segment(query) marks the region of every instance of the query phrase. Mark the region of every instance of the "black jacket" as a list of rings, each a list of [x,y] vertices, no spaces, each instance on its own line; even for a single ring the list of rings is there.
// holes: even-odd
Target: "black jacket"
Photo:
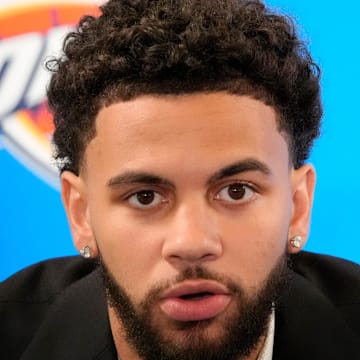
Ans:
[[[88,360],[117,360],[108,320],[106,305],[99,272],[94,263],[79,257],[68,257],[43,262],[19,272],[0,285],[0,358],[6,360],[20,359],[25,360]],[[303,252],[293,257],[293,276],[287,296],[276,309],[275,326],[274,360],[360,360],[360,267],[352,263],[332,257]]]

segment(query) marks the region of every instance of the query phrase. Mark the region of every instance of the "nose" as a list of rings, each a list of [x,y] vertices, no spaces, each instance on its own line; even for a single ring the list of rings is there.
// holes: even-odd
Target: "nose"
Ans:
[[[175,267],[185,267],[197,265],[209,261],[213,261],[217,259],[222,255],[223,249],[222,239],[218,231],[218,227],[214,218],[204,205],[195,204],[193,203],[179,207],[171,218],[171,224],[167,227],[166,234],[163,244],[162,253],[164,258]]]

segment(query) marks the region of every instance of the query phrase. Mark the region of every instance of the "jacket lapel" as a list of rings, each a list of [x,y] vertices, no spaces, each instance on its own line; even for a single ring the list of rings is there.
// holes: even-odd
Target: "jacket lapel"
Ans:
[[[60,295],[58,300],[53,304],[50,312],[20,360],[38,360],[39,358],[55,360],[73,359],[80,360],[116,360],[117,356],[109,325],[106,303],[99,269],[71,285]],[[337,309],[321,291],[300,275],[293,273],[293,277],[289,291],[282,303],[277,306],[275,318],[275,336],[273,360],[319,360],[360,359],[360,346],[359,339],[351,330]]]
[[[358,337],[353,333],[340,314],[338,309],[316,288],[307,280],[298,274],[293,273],[293,278],[290,289],[282,304],[277,307],[275,318],[275,336],[274,355],[273,360],[317,360],[324,359],[328,360],[351,359],[360,359],[360,345]]]
[[[116,360],[117,358],[109,325],[106,303],[99,269],[84,278],[68,287],[53,305],[50,312],[45,321],[22,357],[21,360],[37,360],[40,358],[44,359],[59,360],[69,359],[84,360],[94,359],[99,360]]]

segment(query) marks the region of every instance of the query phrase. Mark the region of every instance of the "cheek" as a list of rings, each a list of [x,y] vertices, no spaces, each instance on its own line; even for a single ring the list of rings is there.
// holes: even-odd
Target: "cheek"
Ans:
[[[290,207],[284,203],[280,206],[279,202],[271,207],[257,207],[256,211],[238,215],[230,221],[228,219],[222,228],[224,248],[224,253],[222,270],[228,273],[232,273],[242,278],[244,285],[250,287],[260,283],[267,278],[269,273],[286,250],[287,239],[290,220]]]
[[[118,211],[113,213],[108,212],[106,218],[98,218],[93,220],[93,228],[100,254],[110,271],[118,282],[127,289],[135,289],[137,284],[143,284],[154,267],[154,263],[158,257],[160,245],[156,235],[156,229],[149,230],[136,221]]]

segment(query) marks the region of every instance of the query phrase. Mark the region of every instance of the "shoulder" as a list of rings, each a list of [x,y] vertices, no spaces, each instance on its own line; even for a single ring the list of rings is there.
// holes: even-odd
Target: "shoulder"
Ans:
[[[290,266],[292,270],[289,284],[282,299],[276,306],[276,315],[274,357],[279,360],[290,358],[294,360],[313,359],[326,359],[330,360],[347,359],[359,359],[360,315],[360,266],[354,263],[334,257],[306,252],[302,252],[298,254],[290,256]]]
[[[0,283],[0,303],[9,302],[46,302],[51,300],[58,293],[71,284],[82,278],[92,271],[97,266],[91,261],[87,261],[78,256],[69,256],[43,261],[28,267],[16,273],[4,281]]]
[[[303,277],[307,279],[319,289],[329,298],[334,302],[339,304],[343,302],[347,302],[351,299],[360,303],[360,265],[350,261],[327,255],[322,255],[303,251],[291,257],[291,264],[294,271]]]
[[[291,257],[293,270],[310,285],[308,288],[321,294],[341,315],[357,334],[360,334],[360,266],[353,262],[332,256],[316,254],[308,252],[303,252]]]
[[[23,350],[31,340],[33,335],[46,317],[51,306],[66,289],[86,276],[96,268],[96,264],[91,261],[87,261],[78,256],[73,256],[47,260],[31,266],[15,274],[0,284],[0,331],[2,335],[0,341],[1,348],[3,353],[7,354],[9,359],[16,358]]]

